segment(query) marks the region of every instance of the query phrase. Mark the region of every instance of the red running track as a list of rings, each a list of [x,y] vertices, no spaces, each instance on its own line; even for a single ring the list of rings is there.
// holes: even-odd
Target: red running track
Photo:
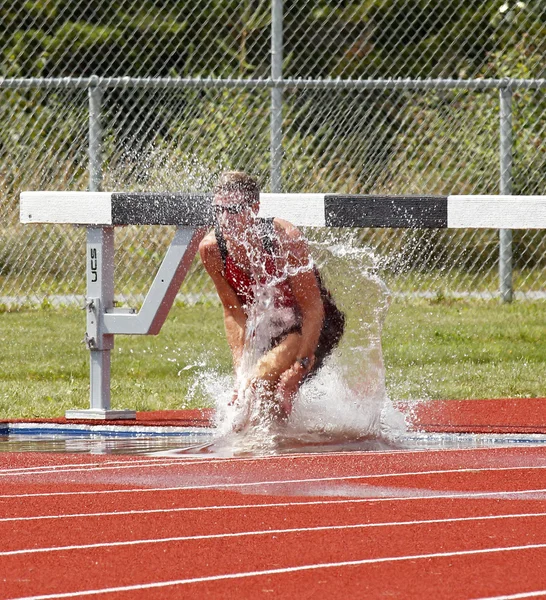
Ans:
[[[86,598],[139,599],[172,598],[350,598],[451,599],[531,597],[546,593],[546,448],[524,446],[481,449],[304,454],[247,458],[215,458],[23,454],[0,454],[0,598]]]
[[[413,428],[420,431],[439,432],[502,433],[546,433],[546,412],[544,408],[546,398],[495,398],[497,399],[431,400],[419,402],[399,402],[395,405],[401,409],[413,423]],[[189,427],[212,427],[212,409],[181,410],[137,412],[135,421],[73,420],[69,421],[65,418],[43,419],[20,419],[0,420],[0,425],[4,423],[34,423],[79,424],[101,426],[108,424],[118,426],[122,425]]]

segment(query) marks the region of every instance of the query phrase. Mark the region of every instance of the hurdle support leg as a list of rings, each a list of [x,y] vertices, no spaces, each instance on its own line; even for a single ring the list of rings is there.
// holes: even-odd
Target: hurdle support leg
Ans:
[[[101,327],[103,334],[154,335],[159,332],[170,310],[180,286],[186,275],[196,254],[200,242],[206,233],[207,228],[200,228],[181,226],[176,229],[175,234],[154,280],[138,313],[124,309],[108,309],[103,312]]]
[[[85,306],[87,325],[84,341],[90,352],[90,409],[68,410],[64,415],[69,419],[136,419],[135,410],[110,410],[110,377],[111,351],[114,345],[114,335],[105,334],[102,325],[102,314],[113,307],[114,299],[114,227],[89,227],[87,231],[86,262],[87,293]]]
[[[68,410],[65,415],[67,419],[136,419],[135,410],[112,410],[110,406],[110,377],[111,351],[114,345],[114,334],[130,334],[153,335],[159,333],[183,280],[189,269],[197,251],[199,243],[207,231],[203,228],[178,227],[170,246],[139,313],[131,309],[114,308],[114,227],[91,228],[87,229],[87,294],[86,303],[87,329],[84,340],[90,352],[90,409]]]

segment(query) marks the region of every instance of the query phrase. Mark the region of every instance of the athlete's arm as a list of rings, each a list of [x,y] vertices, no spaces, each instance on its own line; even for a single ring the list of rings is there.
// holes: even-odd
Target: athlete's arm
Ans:
[[[277,219],[278,223],[279,237],[283,253],[286,257],[288,269],[291,274],[289,280],[295,299],[301,311],[302,321],[301,340],[297,360],[308,359],[309,366],[312,366],[324,319],[324,310],[319,288],[307,242],[299,230],[288,222]]]
[[[202,262],[204,266],[215,285],[218,295],[223,306],[224,320],[227,341],[231,351],[235,370],[237,370],[241,360],[243,352],[247,317],[235,292],[222,275],[223,267],[221,255],[214,234],[209,234],[200,242],[199,250]]]

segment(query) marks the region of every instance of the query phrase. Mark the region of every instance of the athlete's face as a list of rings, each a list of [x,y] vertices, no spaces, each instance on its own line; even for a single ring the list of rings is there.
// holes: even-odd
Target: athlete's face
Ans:
[[[248,200],[241,194],[234,192],[217,192],[214,197],[214,208],[216,217],[220,225],[228,233],[236,236],[241,233],[254,223],[256,211],[256,205],[248,205]]]

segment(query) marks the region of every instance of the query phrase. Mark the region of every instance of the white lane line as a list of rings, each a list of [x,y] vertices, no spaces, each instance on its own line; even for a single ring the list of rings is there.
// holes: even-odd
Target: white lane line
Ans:
[[[149,462],[153,464],[153,461],[171,459],[182,465],[189,464],[209,464],[239,462],[290,461],[297,459],[305,459],[311,461],[329,459],[337,460],[341,456],[357,458],[359,456],[370,456],[370,451],[342,451],[344,452],[298,453],[284,454],[272,456],[238,457],[221,457],[209,458],[205,456],[197,458],[196,456],[166,456],[157,454],[149,457]],[[477,452],[482,451],[491,452],[495,450],[499,451],[511,451],[516,449],[507,447],[495,448],[481,447],[483,448],[437,448],[424,450],[420,449],[407,450],[375,451],[371,454],[375,457],[379,456],[406,455],[413,455],[426,452],[427,454],[453,452]],[[50,468],[60,471],[64,466],[73,467],[86,466],[85,462],[68,465],[57,465],[7,469],[0,468],[0,474],[19,471]],[[104,463],[88,463],[92,466],[99,466]],[[117,461],[126,465],[130,461]],[[112,460],[106,464],[115,464]],[[145,461],[144,457],[137,460]]]
[[[528,598],[544,596],[546,595],[546,590],[540,590],[542,591],[524,592],[510,595],[494,596],[482,597],[474,600],[514,600]]]
[[[341,456],[352,456],[369,455],[369,452],[359,451],[352,452],[349,451],[345,452],[303,453],[297,453],[269,456],[239,457],[217,457],[213,458],[205,456],[199,457],[192,455],[182,455],[174,456],[170,454],[166,456],[162,452],[153,456],[138,458],[137,461],[148,462],[152,464],[154,461],[165,460],[172,460],[181,465],[190,464],[205,464],[255,462],[290,460],[300,458],[312,460],[318,456],[322,460],[325,458],[335,458]],[[39,469],[50,469],[60,470],[66,467],[71,467],[94,466],[99,467],[104,464],[125,464],[136,462],[129,459],[124,461],[111,461],[88,463],[77,463],[62,465],[47,465],[32,467],[6,468],[6,469],[0,468],[0,474],[5,473],[32,471]],[[393,453],[379,452],[373,452],[374,456],[381,455],[389,455]],[[411,454],[415,452],[403,451],[396,451],[397,453],[406,454]]]
[[[178,507],[151,509],[141,509],[122,511],[106,511],[90,513],[82,513],[9,517],[0,518],[0,523],[5,522],[20,522],[46,520],[57,520],[77,518],[115,517],[122,516],[135,516],[149,514],[154,514],[188,512],[198,512],[232,510],[242,510],[272,508],[284,508],[298,506],[318,506],[342,504],[355,504],[373,501],[407,500],[422,499],[422,495],[418,497],[400,497],[373,499],[350,499],[306,501],[267,503],[239,504],[240,505],[218,505],[187,507]],[[434,496],[435,499],[447,497],[443,495],[441,496]],[[505,494],[509,492],[496,492],[500,494]],[[462,498],[468,498],[466,495]]]
[[[322,569],[347,567],[383,563],[463,556],[468,556],[492,553],[511,552],[546,548],[546,544],[535,544],[524,546],[514,546],[472,550],[389,557],[356,560],[331,563],[319,563],[274,569],[246,572],[242,572],[192,578],[115,587],[36,596],[13,598],[8,600],[48,600],[95,595],[109,593],[123,592],[176,586],[190,584],[272,575]]]
[[[286,455],[257,457],[250,458],[246,457],[236,458],[225,457],[211,458],[204,456],[200,458],[193,456],[151,456],[148,458],[141,458],[134,460],[96,462],[92,463],[80,463],[38,466],[0,469],[0,475],[20,474],[34,474],[34,471],[42,471],[50,469],[54,472],[63,472],[63,470],[69,471],[70,468],[87,467],[100,469],[104,465],[108,466],[118,464],[122,465],[135,464],[146,464],[153,466],[161,461],[171,460],[173,464],[183,465],[204,464],[213,464],[231,462],[255,462],[285,458]],[[316,455],[304,454],[293,454],[289,458],[308,457]],[[354,454],[352,453],[343,453],[344,454]]]
[[[108,466],[96,466],[80,465],[76,468],[63,469],[59,467],[49,470],[32,471],[18,472],[0,473],[0,477],[10,477],[36,475],[49,474],[60,474],[80,472],[115,470],[142,468],[153,468],[173,466],[203,464],[202,460],[183,461],[176,459],[171,459],[167,462],[161,461],[157,458],[157,462],[126,462],[120,465]]]
[[[52,465],[46,465],[31,467],[8,468],[4,469],[0,468],[0,475],[34,473],[34,471],[42,471],[50,469],[56,472],[62,472],[65,468],[68,472],[70,468],[87,467],[91,468],[95,467],[99,469],[103,466],[115,465],[142,464],[153,466],[164,461],[172,461],[172,464],[182,465],[207,464],[213,464],[231,462],[257,462],[267,460],[274,460],[280,458],[284,458],[284,455],[279,456],[247,457],[236,458],[224,457],[211,458],[204,456],[202,458],[190,455],[171,456],[157,455],[154,456],[144,457],[132,460],[95,462],[87,463],[79,463]],[[301,454],[297,455],[290,455],[297,457],[306,457],[315,456],[308,454]]]
[[[177,542],[203,540],[235,538],[253,536],[265,536],[275,534],[305,533],[310,532],[360,529],[371,528],[432,524],[513,519],[521,519],[545,517],[546,513],[522,513],[524,514],[491,515],[468,517],[390,522],[319,526],[313,527],[280,529],[258,530],[229,533],[185,536],[131,540],[124,541],[52,547],[46,547],[5,551],[0,552],[0,556],[9,556],[91,549]]]
[[[107,494],[120,493],[154,492],[165,491],[183,491],[207,489],[224,489],[268,485],[301,483],[333,481],[340,481],[360,479],[367,476],[351,476],[297,479],[293,480],[269,480],[256,482],[224,483],[212,484],[197,486],[179,486],[156,488],[139,488],[86,491],[82,490],[67,492],[46,492],[30,494],[10,494],[0,495],[0,498],[18,498],[60,496]]]
[[[23,473],[29,472],[33,473],[45,470],[60,470],[65,468],[84,467],[97,467],[115,465],[120,465],[141,463],[142,464],[152,463],[156,461],[174,460],[173,458],[161,457],[149,459],[145,458],[140,458],[133,460],[123,460],[85,463],[86,462],[58,464],[44,465],[39,465],[24,467],[4,468],[0,469],[0,474]],[[184,463],[181,459],[180,464]]]
[[[24,494],[0,494],[0,499],[15,498],[46,497],[73,496],[107,494],[145,493],[152,492],[185,491],[236,489],[275,485],[287,485],[307,483],[317,483],[369,479],[385,477],[395,477],[426,474],[454,473],[458,473],[458,470],[449,470],[447,471],[431,471],[425,472],[384,474],[379,476],[373,475],[356,475],[336,477],[312,478],[285,480],[268,480],[249,482],[221,483],[192,486],[179,486],[152,488],[128,488],[104,490],[84,490],[61,492],[47,492]],[[523,490],[522,493],[545,492],[546,488],[536,490]],[[468,469],[469,473],[476,469]],[[501,492],[504,493],[517,493],[515,492]],[[487,473],[491,469],[485,469]],[[500,492],[492,492],[496,494]]]
[[[359,475],[350,477],[365,479],[426,475],[456,473],[465,473],[496,472],[526,470],[541,470],[546,469],[546,465],[524,465],[520,466],[500,467],[472,467],[457,469],[430,470],[409,472],[399,472]],[[124,464],[117,466],[100,466],[98,467],[77,465],[83,468],[67,469],[65,470],[57,469],[49,471],[30,471],[21,473],[17,472],[13,473],[0,473],[0,476],[19,476],[36,475],[52,473],[66,473],[125,469],[167,467],[169,466],[203,465],[202,459],[194,461],[154,462]],[[340,480],[344,477],[340,475]],[[211,464],[211,461],[206,464]]]

